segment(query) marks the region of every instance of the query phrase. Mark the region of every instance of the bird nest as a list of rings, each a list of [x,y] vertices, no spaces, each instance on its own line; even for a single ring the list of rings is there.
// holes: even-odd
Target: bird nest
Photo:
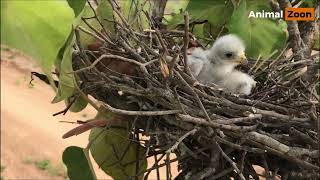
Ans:
[[[122,115],[130,125],[128,129],[130,133],[140,134],[148,137],[147,142],[140,139],[141,143],[147,150],[147,157],[161,154],[151,168],[147,169],[145,176],[163,166],[167,166],[167,178],[171,177],[170,164],[178,160],[180,173],[175,179],[228,179],[232,177],[236,179],[259,179],[259,176],[265,176],[269,179],[279,176],[284,179],[319,179],[319,141],[318,137],[319,127],[319,111],[318,102],[319,98],[315,92],[315,88],[318,78],[315,73],[310,76],[308,72],[317,67],[315,56],[297,61],[293,59],[294,55],[286,57],[282,53],[276,58],[268,58],[264,60],[250,60],[246,66],[240,67],[242,71],[249,73],[258,82],[251,95],[237,95],[228,93],[216,86],[201,84],[190,74],[186,65],[187,57],[187,45],[192,46],[199,44],[186,26],[185,31],[153,30],[146,30],[142,32],[137,32],[129,26],[119,26],[117,28],[117,34],[112,41],[97,36],[97,43],[92,44],[73,53],[73,67],[80,81],[80,87],[83,92],[90,95],[101,102],[103,107],[113,113]],[[165,155],[172,152],[176,154],[176,158],[167,160],[161,165],[160,160],[166,157]],[[258,174],[254,169],[255,165],[263,167],[266,173]],[[77,38],[81,38],[77,32]]]

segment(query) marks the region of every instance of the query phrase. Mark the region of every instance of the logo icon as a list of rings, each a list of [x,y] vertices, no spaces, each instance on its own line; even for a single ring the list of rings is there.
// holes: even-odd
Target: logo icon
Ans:
[[[284,19],[287,21],[293,20],[300,21],[311,21],[315,20],[315,9],[313,8],[285,8]]]

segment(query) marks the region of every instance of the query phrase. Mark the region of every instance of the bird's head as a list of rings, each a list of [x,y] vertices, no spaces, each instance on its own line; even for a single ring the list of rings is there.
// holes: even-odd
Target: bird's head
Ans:
[[[240,64],[245,64],[247,63],[247,59],[245,55],[245,46],[242,40],[237,36],[233,34],[229,34],[221,37],[216,40],[207,55],[209,59],[215,63],[222,64],[230,65],[232,66],[236,66]]]

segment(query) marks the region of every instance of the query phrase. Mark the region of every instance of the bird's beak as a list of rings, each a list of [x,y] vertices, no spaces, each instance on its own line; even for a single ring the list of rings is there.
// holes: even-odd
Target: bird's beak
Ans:
[[[247,64],[248,62],[248,61],[244,53],[242,53],[239,58],[238,63],[241,64]]]

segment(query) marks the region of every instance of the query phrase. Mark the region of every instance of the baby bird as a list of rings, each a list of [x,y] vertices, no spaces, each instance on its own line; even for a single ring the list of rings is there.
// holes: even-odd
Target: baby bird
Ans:
[[[245,54],[245,46],[241,39],[238,36],[231,34],[220,37],[216,40],[210,49],[206,50],[199,48],[195,48],[188,57],[188,64],[190,68],[191,72],[200,82],[204,84],[213,83],[224,89],[229,92],[236,94],[242,94],[249,95],[256,84],[253,78],[247,74],[235,69],[236,65],[248,63]]]

